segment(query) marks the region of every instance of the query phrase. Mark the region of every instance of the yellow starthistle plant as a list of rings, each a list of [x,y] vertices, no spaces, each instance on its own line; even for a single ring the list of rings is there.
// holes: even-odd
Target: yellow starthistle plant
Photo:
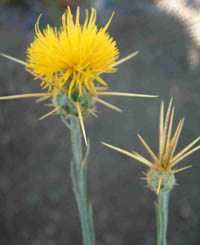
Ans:
[[[84,138],[87,145],[86,135],[83,121],[83,117],[87,116],[89,112],[95,116],[95,103],[97,102],[120,112],[123,111],[98,97],[111,95],[120,96],[145,97],[157,97],[148,95],[104,91],[106,88],[107,84],[100,76],[99,74],[115,72],[118,65],[135,56],[139,52],[135,52],[119,60],[119,51],[113,38],[108,34],[107,30],[112,20],[113,14],[107,23],[103,28],[98,29],[96,23],[96,10],[92,7],[90,17],[87,9],[84,24],[82,26],[79,21],[80,7],[77,8],[75,20],[74,19],[69,6],[62,17],[62,24],[60,28],[47,26],[43,31],[40,30],[39,25],[40,16],[35,24],[35,38],[27,50],[27,57],[26,62],[2,53],[0,54],[5,57],[21,64],[25,66],[26,70],[33,75],[35,79],[41,79],[41,89],[48,89],[47,93],[40,93],[17,95],[0,97],[1,100],[6,99],[12,99],[38,97],[37,101],[41,101],[51,98],[53,103],[49,105],[55,108],[40,119],[42,119],[56,113],[66,118],[73,117],[79,117],[80,122]]]
[[[175,152],[181,133],[184,122],[183,117],[179,122],[177,127],[172,137],[172,130],[174,114],[174,107],[172,107],[172,99],[169,104],[165,119],[164,118],[164,103],[162,100],[160,111],[160,117],[159,140],[159,151],[158,156],[154,153],[146,142],[139,134],[137,135],[139,139],[153,160],[151,161],[147,159],[141,155],[135,152],[130,152],[106,143],[102,142],[106,146],[131,157],[137,160],[145,165],[151,169],[146,173],[146,177],[144,178],[147,182],[149,187],[158,194],[160,191],[165,192],[169,192],[175,184],[175,179],[174,174],[189,168],[191,167],[191,165],[181,168],[177,169],[176,167],[179,162],[196,151],[200,149],[200,145],[193,148],[192,147],[199,141],[200,137],[199,137],[193,141],[179,152],[175,154]]]
[[[142,97],[158,97],[149,95],[126,93],[106,91],[107,83],[99,76],[103,73],[115,72],[118,65],[135,56],[138,52],[133,53],[119,60],[119,51],[114,40],[110,36],[107,31],[113,16],[113,14],[103,28],[98,29],[96,23],[96,10],[92,8],[90,16],[87,9],[84,23],[81,25],[79,21],[80,11],[79,7],[77,8],[75,21],[69,7],[62,17],[62,24],[60,28],[53,28],[48,25],[43,31],[40,30],[39,25],[40,16],[35,26],[35,38],[27,50],[27,56],[26,61],[20,60],[2,53],[0,55],[24,65],[26,70],[33,75],[34,78],[41,80],[41,89],[47,89],[47,92],[16,95],[0,97],[0,100],[10,99],[29,98],[36,97],[38,102],[48,99],[52,101],[46,106],[52,106],[54,109],[39,119],[42,119],[55,113],[59,115],[64,123],[70,130],[73,159],[70,166],[70,173],[72,180],[72,184],[80,218],[84,245],[95,245],[95,235],[93,223],[92,206],[88,204],[86,183],[88,158],[90,151],[90,146],[87,142],[83,119],[90,113],[95,116],[96,102],[98,102],[117,111],[121,112],[122,110],[115,106],[101,99],[100,96],[108,96],[112,95],[119,96]],[[82,133],[86,144],[86,151],[83,155],[82,146]]]

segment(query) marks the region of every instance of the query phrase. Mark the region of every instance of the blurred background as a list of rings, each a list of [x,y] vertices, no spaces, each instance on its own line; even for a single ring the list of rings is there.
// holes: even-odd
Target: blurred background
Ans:
[[[115,16],[109,28],[110,35],[117,41],[121,58],[137,50],[141,51],[135,58],[121,65],[116,73],[103,75],[112,91],[154,94],[161,95],[155,99],[110,97],[105,99],[123,109],[123,114],[112,111],[98,104],[98,119],[89,116],[86,121],[86,131],[92,146],[88,172],[88,187],[89,199],[93,206],[97,245],[155,245],[155,214],[154,207],[155,195],[145,187],[146,183],[141,178],[147,169],[141,164],[100,144],[102,140],[130,151],[134,150],[148,157],[136,134],[140,133],[157,153],[158,143],[159,108],[161,100],[164,99],[166,106],[172,96],[175,107],[174,127],[182,116],[186,118],[177,151],[200,135],[200,68],[200,4],[198,0],[94,0],[0,0],[0,52],[25,60],[26,50],[34,36],[34,25],[40,13],[43,14],[40,23],[41,30],[47,23],[58,26],[61,22],[61,16],[68,4],[75,12],[77,5],[81,6],[83,20],[86,9],[92,6],[98,9],[97,21],[99,26],[104,26],[114,10]],[[69,133],[57,116],[51,116],[39,122],[38,118],[47,113],[49,109],[31,99],[0,102],[0,245],[77,245],[82,244],[81,230],[69,174],[69,164],[72,157]],[[170,245],[200,245],[200,161],[200,152],[196,152],[178,166],[182,167],[191,163],[193,168],[177,174],[177,184],[171,194],[169,216],[168,241]],[[40,91],[39,81],[33,80],[32,76],[25,71],[23,66],[0,57],[0,95],[31,93]]]

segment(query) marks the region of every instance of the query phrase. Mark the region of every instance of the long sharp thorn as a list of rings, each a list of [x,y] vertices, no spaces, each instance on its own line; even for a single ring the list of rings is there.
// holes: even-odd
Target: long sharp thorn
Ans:
[[[42,97],[52,96],[48,93],[33,93],[31,94],[25,94],[17,95],[5,96],[1,96],[0,99],[1,100],[18,99],[27,98]]]
[[[94,94],[98,95],[107,96],[105,95],[112,96],[118,96],[133,97],[152,98],[158,97],[158,95],[150,95],[140,94],[130,93],[114,92],[100,92],[102,91],[98,92],[98,91]]]
[[[51,111],[38,119],[41,120],[42,120],[47,117],[53,114],[59,110],[60,110],[60,107],[57,107]]]
[[[159,176],[158,178],[159,178],[158,182],[158,186],[156,192],[157,196],[159,194],[162,182],[163,176]]]
[[[176,160],[170,164],[170,167],[172,167],[176,165],[182,160],[193,153],[194,152],[200,149],[200,145],[197,146],[189,151],[178,158]]]
[[[138,137],[148,152],[151,156],[154,161],[158,161],[158,159],[149,146],[143,138],[138,134],[137,135]]]
[[[91,110],[89,110],[89,113],[93,115],[94,117],[98,118],[97,114],[93,111]]]
[[[105,101],[100,99],[101,98],[95,98],[96,101],[110,108],[119,112],[121,112],[123,111],[119,108]]]
[[[162,100],[160,110],[160,122],[159,137],[159,154],[160,158],[161,158],[163,150],[163,129],[164,125],[163,127],[164,119],[164,103]]]
[[[135,51],[137,52],[132,53],[129,55],[117,61],[112,67],[115,67],[123,63],[136,56],[139,52],[140,51]]]
[[[38,103],[46,100],[50,98],[52,96],[46,96],[42,97],[36,100],[35,102]],[[53,95],[53,94],[52,93],[52,95]]]
[[[77,103],[74,105],[76,106],[79,118],[82,131],[84,139],[84,140],[87,147],[87,141],[85,129],[83,119],[81,110],[80,105],[81,104]]]
[[[0,53],[0,55],[15,62],[16,62],[25,66],[27,65],[27,63],[21,60],[5,54],[4,53]]]
[[[142,159],[139,154],[137,155],[129,152],[118,147],[116,147],[112,145],[108,144],[104,142],[100,142],[106,146],[119,152],[129,156],[130,157],[135,159],[146,165],[151,168],[153,167],[153,164],[147,160],[142,157]]]
[[[200,137],[199,137],[193,141],[187,146],[173,157],[172,159],[172,163],[182,156],[185,152],[189,150],[192,146],[200,140]]]
[[[173,174],[176,174],[177,173],[185,170],[192,167],[192,165],[188,165],[188,166],[178,169],[174,170],[172,170]]]

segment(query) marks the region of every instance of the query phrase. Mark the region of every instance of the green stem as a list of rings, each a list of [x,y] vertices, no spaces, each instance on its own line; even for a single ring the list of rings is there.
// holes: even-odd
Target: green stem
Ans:
[[[95,235],[93,221],[92,211],[91,206],[88,205],[87,196],[87,186],[86,182],[87,174],[87,166],[89,153],[90,149],[89,142],[87,148],[84,158],[82,151],[82,143],[81,139],[82,137],[79,120],[75,118],[70,119],[70,125],[66,120],[62,118],[65,125],[69,127],[71,134],[72,151],[73,155],[73,160],[71,163],[71,167],[70,172],[72,180],[72,184],[74,193],[78,208],[81,224],[83,239],[83,245],[95,245]]]
[[[168,206],[169,196],[169,192],[164,192],[160,191],[158,195],[158,201],[156,204],[157,225],[157,245],[167,245],[167,238],[166,240],[167,235],[168,217]]]

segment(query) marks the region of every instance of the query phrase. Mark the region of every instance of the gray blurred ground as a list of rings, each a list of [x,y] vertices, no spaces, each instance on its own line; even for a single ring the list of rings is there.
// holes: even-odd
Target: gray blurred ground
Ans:
[[[178,147],[179,150],[200,135],[200,96],[200,71],[199,67],[192,69],[188,57],[188,50],[195,45],[180,21],[163,13],[158,13],[155,8],[139,7],[135,8],[131,1],[125,1],[123,5],[118,4],[115,10],[115,16],[110,28],[110,33],[117,41],[122,57],[138,49],[140,53],[136,58],[120,66],[117,73],[103,76],[113,91],[153,94],[161,95],[157,99],[123,98],[111,97],[106,100],[122,108],[125,111],[121,114],[98,105],[98,120],[90,116],[86,121],[86,131],[92,146],[92,151],[89,162],[88,177],[88,186],[89,198],[93,207],[97,244],[112,245],[155,245],[155,220],[154,205],[155,195],[145,187],[144,181],[140,179],[146,168],[136,161],[109,149],[100,144],[101,140],[131,151],[133,150],[148,156],[137,138],[136,134],[140,133],[157,153],[158,123],[160,101],[164,98],[166,105],[172,96],[175,107],[175,126],[181,117],[185,117],[185,123]],[[71,152],[69,133],[59,119],[55,115],[39,122],[38,118],[48,112],[48,108],[36,103],[31,99],[4,101],[0,102],[0,245],[61,245],[82,244],[79,220],[71,186],[71,181],[69,175],[69,163],[72,157]],[[178,184],[171,193],[169,219],[169,227],[168,238],[169,245],[200,245],[200,199],[199,190],[200,180],[199,176],[200,170],[199,151],[182,162],[181,166],[192,164],[192,168],[177,175]],[[33,38],[33,25],[38,15],[38,9],[28,9],[19,7],[6,8],[2,6],[0,10],[0,51],[24,60],[26,49]],[[0,58],[0,95],[7,95],[36,92],[40,91],[39,81],[35,81],[25,70],[22,65]],[[42,27],[47,23],[59,23],[59,15],[40,9],[44,13]],[[113,9],[109,8],[100,12],[98,18],[99,24],[103,25],[110,15]]]

